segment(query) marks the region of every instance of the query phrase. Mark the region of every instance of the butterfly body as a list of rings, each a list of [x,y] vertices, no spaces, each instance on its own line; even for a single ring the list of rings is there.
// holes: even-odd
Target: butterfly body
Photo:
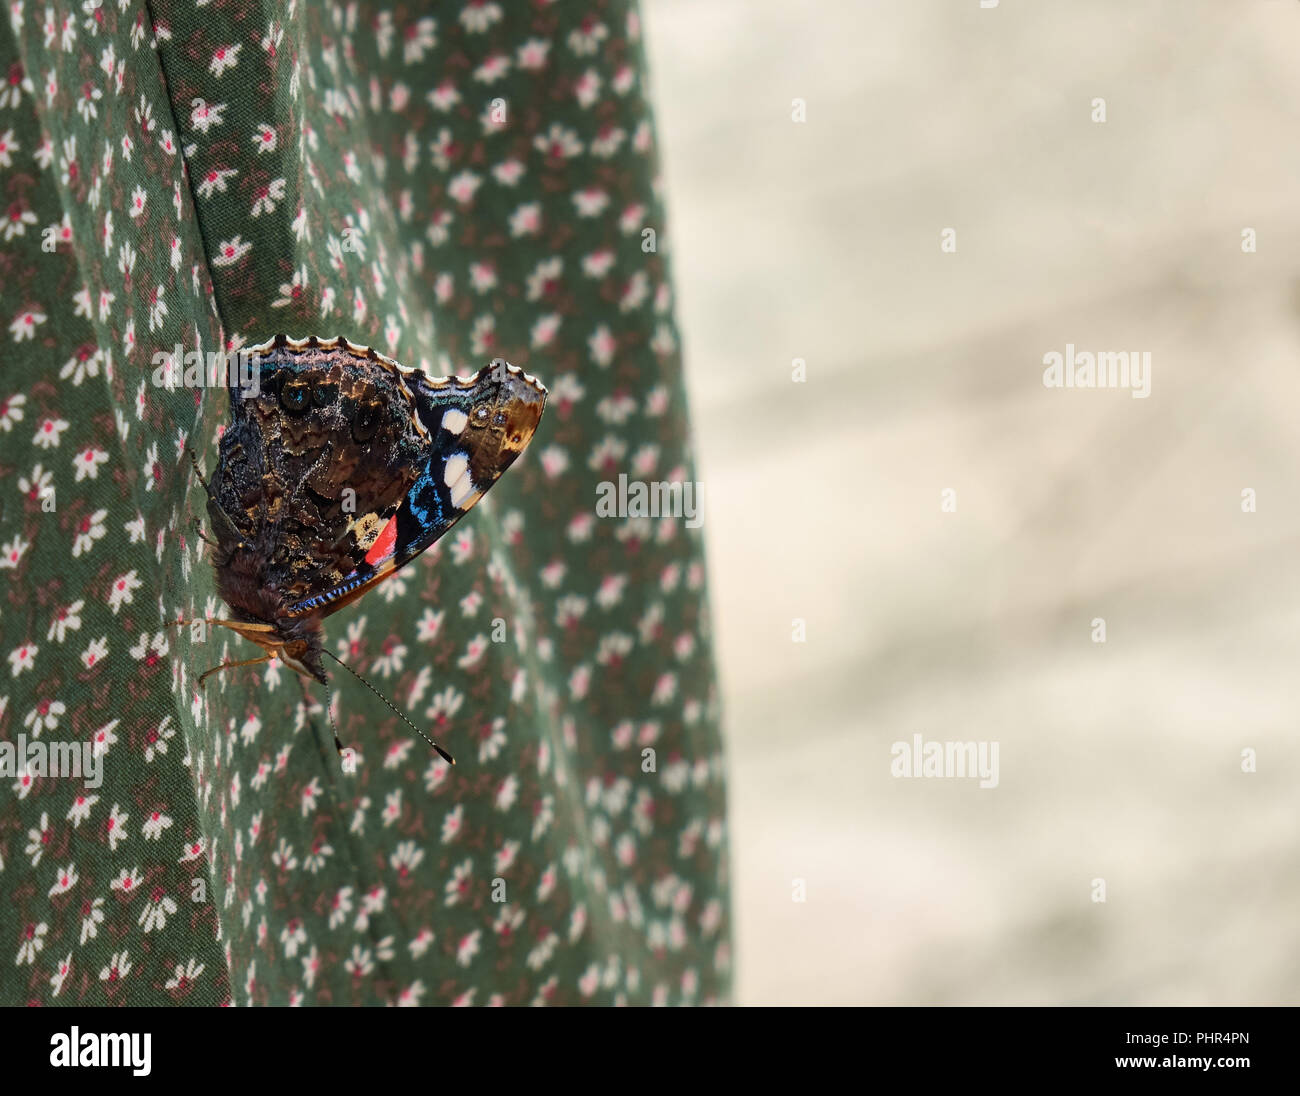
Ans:
[[[279,336],[247,353],[254,357],[259,383],[249,391],[231,390],[231,422],[221,439],[219,461],[209,486],[208,515],[216,540],[215,562],[218,592],[235,618],[223,623],[304,675],[325,683],[322,621],[410,562],[455,524],[528,445],[540,419],[546,395],[544,385],[500,359],[468,378],[432,379],[347,340],[293,339]]]

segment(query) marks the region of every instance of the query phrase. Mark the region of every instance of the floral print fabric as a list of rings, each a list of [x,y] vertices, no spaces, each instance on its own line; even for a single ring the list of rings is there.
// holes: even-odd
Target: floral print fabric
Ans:
[[[0,34],[0,742],[88,743],[103,767],[100,786],[26,767],[0,778],[0,1001],[11,1004],[694,1004],[726,1001],[730,970],[723,768],[699,532],[681,520],[597,515],[598,484],[611,480],[688,481],[694,477],[637,10],[623,2],[403,4],[138,0],[40,4],[13,0]],[[225,615],[195,523],[207,517],[186,446],[210,467],[228,410],[227,392],[185,380],[187,356],[252,345],[280,332],[348,337],[434,374],[466,373],[501,355],[544,379],[552,393],[533,446],[467,519],[415,563],[326,625],[333,648],[459,758],[451,770],[347,673],[334,674],[334,707],[356,768],[345,772],[333,748],[323,690],[279,664],[226,671],[197,688],[203,669],[258,652],[232,635],[167,622]]]

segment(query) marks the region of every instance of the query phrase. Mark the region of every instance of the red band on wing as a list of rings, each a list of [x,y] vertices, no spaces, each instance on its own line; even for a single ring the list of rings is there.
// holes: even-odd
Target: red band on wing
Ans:
[[[373,566],[394,553],[397,531],[397,519],[395,515],[389,521],[368,552],[365,557],[365,562]]]

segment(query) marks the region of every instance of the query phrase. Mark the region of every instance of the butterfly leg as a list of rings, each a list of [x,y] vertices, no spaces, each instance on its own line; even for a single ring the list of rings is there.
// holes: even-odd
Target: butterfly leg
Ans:
[[[219,549],[220,545],[207,537],[204,533],[201,523],[198,518],[194,518],[193,527],[197,536],[206,544],[215,549]]]
[[[195,452],[187,447],[187,452],[197,477],[204,488],[209,500],[209,515],[216,527],[214,531],[219,537],[239,542],[242,548],[242,537],[234,523],[217,502],[210,485],[199,465]]]
[[[215,618],[194,618],[200,619],[207,624],[225,627],[237,632],[270,632],[276,630],[274,625],[262,623],[248,623]],[[195,622],[181,618],[164,624],[164,628],[178,627]]]
[[[198,684],[200,688],[204,687],[206,679],[216,673],[229,669],[269,662],[272,657],[269,653],[256,658],[229,662],[225,662],[204,672],[198,679]]]

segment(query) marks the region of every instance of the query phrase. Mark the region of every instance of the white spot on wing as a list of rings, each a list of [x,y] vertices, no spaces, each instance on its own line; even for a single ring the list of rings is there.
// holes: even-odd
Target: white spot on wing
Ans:
[[[444,484],[449,488],[454,488],[457,482],[468,472],[468,455],[462,452],[458,452],[448,459],[444,468]]]
[[[468,469],[466,469],[463,474],[455,483],[450,485],[450,499],[452,504],[458,508],[464,508],[469,499],[477,493]]]
[[[465,428],[468,422],[468,417],[464,412],[457,409],[450,409],[445,412],[441,424],[442,428],[452,434],[459,435]]]

